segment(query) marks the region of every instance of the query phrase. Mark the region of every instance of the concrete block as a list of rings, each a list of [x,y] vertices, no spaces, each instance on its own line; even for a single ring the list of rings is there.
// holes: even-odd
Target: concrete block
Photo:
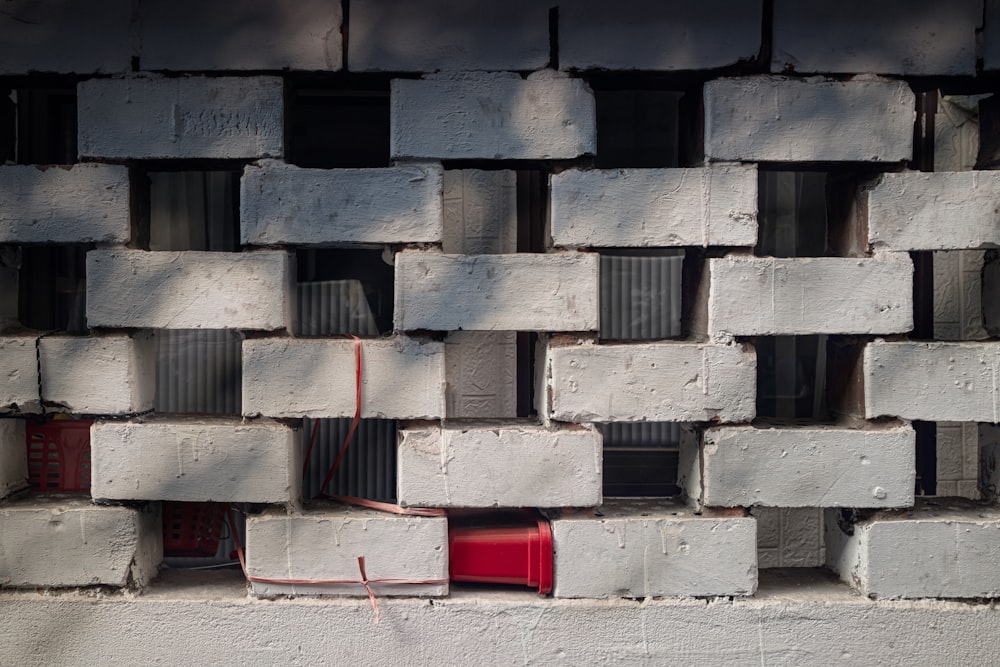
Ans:
[[[602,496],[602,437],[597,431],[582,428],[550,430],[540,426],[479,427],[403,429],[398,454],[398,502],[404,506],[427,507],[588,507],[600,505]]]
[[[261,164],[246,166],[241,182],[241,243],[256,245],[362,243],[439,243],[442,238],[442,168],[436,164],[364,169],[304,169],[274,161],[265,161]]]
[[[705,430],[702,452],[702,503],[707,506],[728,507],[745,506],[806,507],[907,507],[913,504],[915,475],[915,434],[909,425],[886,425],[878,424],[859,429],[831,427],[756,428],[752,426],[716,427]]]
[[[162,328],[167,329],[247,329],[270,330],[287,328],[292,320],[294,267],[294,255],[281,251],[263,251],[235,253],[189,251],[181,252],[156,252],[117,249],[89,251],[87,255],[87,323],[92,327]]]
[[[674,246],[754,246],[757,241],[757,171],[755,166],[720,166],[700,169],[658,169],[568,170],[551,176],[551,232],[555,246],[651,247]]]
[[[233,159],[283,156],[284,123],[283,80],[278,77],[209,77],[89,79],[78,84],[78,148],[80,157],[118,159],[199,158]]]
[[[773,38],[771,71],[778,72],[791,70],[802,73],[872,73],[906,75],[974,75],[976,71],[976,31],[982,24],[982,0],[962,0],[946,3],[929,0],[892,0],[875,3],[853,0],[833,5],[813,5],[792,0],[776,0],[773,11]]]
[[[162,557],[162,531],[158,505],[149,505],[143,509],[115,506],[98,506],[83,498],[28,496],[19,500],[0,505],[0,587],[21,588],[47,588],[104,585],[108,586],[145,585],[155,576]]]
[[[112,165],[78,164],[71,167],[0,166],[0,243],[126,243],[130,240],[129,177],[127,167]]]
[[[819,79],[797,79],[769,76],[717,79],[706,83],[704,89],[705,125],[705,157],[711,161],[819,161],[898,162],[911,159],[913,127],[915,120],[915,97],[908,84],[902,81],[870,80],[835,81]]]
[[[593,93],[584,81],[560,76],[551,72],[538,72],[525,80],[515,73],[469,74],[419,80],[394,79],[391,85],[391,157],[396,158],[463,159],[570,159],[596,151],[596,113]]]
[[[448,594],[448,534],[446,517],[403,516],[349,506],[331,504],[318,506],[303,513],[289,514],[282,510],[270,509],[261,514],[247,516],[247,572],[251,580],[253,594],[258,596],[331,594],[345,596],[368,597],[361,580],[358,557],[364,557],[367,577],[375,596],[442,596]],[[314,584],[304,584],[301,580],[318,581]],[[282,583],[297,579],[297,583]]]
[[[471,418],[500,419],[512,419],[517,417],[517,338],[516,332],[501,332],[460,331],[449,333],[445,341],[446,357],[446,416],[451,419]]]
[[[513,253],[517,251],[517,220],[518,210],[517,187],[517,172],[510,170],[485,170],[466,169],[444,171],[443,214],[444,234],[442,249],[447,254],[486,254]]]
[[[350,6],[350,39],[348,45],[348,66],[353,71],[422,72],[476,70],[495,71],[529,71],[545,67],[549,60],[549,5],[531,0],[515,0],[501,4],[487,3],[474,6],[460,0],[413,0],[403,3],[392,0],[356,0]]]
[[[274,503],[297,502],[301,494],[301,468],[299,434],[287,426],[270,421],[242,423],[234,420],[192,418],[183,420],[132,422],[97,422],[91,428],[91,494],[96,499],[123,500],[151,500]]]
[[[79,414],[116,415],[152,410],[155,391],[155,345],[151,332],[138,332],[130,336],[122,334],[86,336],[49,336],[40,340],[40,359],[42,378],[42,395],[49,409],[56,407],[61,410]]]
[[[724,0],[693,1],[687,0],[664,3],[649,3],[642,0],[626,0],[611,4],[597,0],[570,0],[559,4],[559,65],[565,69],[651,70],[692,70],[717,68],[756,58],[761,46],[762,3],[758,0],[743,2]]]
[[[10,335],[0,336],[0,413],[34,412],[40,410],[35,335]]]
[[[144,0],[137,7],[142,30],[139,52],[141,66],[145,70],[197,71],[208,70],[285,70],[334,71],[342,68],[341,4],[319,0],[302,1],[291,4],[278,0],[248,0],[232,6],[188,0]]]
[[[1000,225],[995,203],[1000,196],[1000,172],[988,171],[929,173],[912,172],[885,174],[879,183],[867,191],[868,225],[868,239],[873,246],[895,251],[924,250],[959,250],[1000,246]]]
[[[354,341],[347,339],[309,339],[272,338],[243,340],[243,414],[288,418],[309,417],[319,418],[354,417],[356,406],[356,369]],[[444,417],[445,371],[445,349],[443,343],[417,340],[400,336],[392,338],[364,340],[362,354],[362,384],[361,415],[365,418],[401,419],[436,419]]]
[[[756,356],[753,350],[741,344],[721,345],[667,342],[663,343],[602,345],[586,344],[548,344],[545,364],[549,401],[548,416],[555,420],[571,422],[612,421],[687,421],[748,422],[755,416],[756,390]]]
[[[988,598],[1000,596],[1000,573],[995,566],[1000,553],[1000,509],[961,499],[922,499],[910,510],[881,512],[852,524],[834,511],[828,511],[826,522],[827,563],[841,578],[867,596],[880,598]]]
[[[396,255],[394,323],[398,330],[426,329],[430,330],[579,331],[595,331],[598,327],[598,255],[591,253],[512,254],[504,255],[447,255],[430,252],[401,252]]]
[[[912,283],[913,265],[909,255],[889,253],[871,258],[783,258],[736,256],[709,260],[710,282],[708,329],[711,336],[835,334],[875,334],[908,332],[913,326]]]
[[[586,510],[565,513],[551,522],[554,546],[554,597],[561,598],[732,596],[753,594],[757,586],[756,521],[739,511],[707,510],[699,515],[679,503],[667,500],[629,501],[617,500],[601,506],[600,511]]]
[[[864,379],[865,413],[868,419],[889,415],[910,419],[936,421],[1000,422],[1000,343],[889,342],[877,340],[864,347]]]
[[[28,471],[27,464],[25,422],[21,419],[0,419],[0,498],[27,487]]]
[[[132,22],[132,3],[128,0],[109,0],[101,2],[80,3],[73,0],[13,0],[5,3],[3,12],[0,16],[0,75],[18,75],[36,72],[71,73],[116,73],[128,71],[131,63],[133,33],[136,29]]]

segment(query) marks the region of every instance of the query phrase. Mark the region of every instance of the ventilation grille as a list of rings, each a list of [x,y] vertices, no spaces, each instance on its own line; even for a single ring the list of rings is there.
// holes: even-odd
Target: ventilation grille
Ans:
[[[157,358],[157,384],[154,408],[157,412],[203,414],[241,414],[241,337],[238,332],[226,330],[158,330],[156,334]]]
[[[608,340],[657,339],[681,336],[681,290],[683,253],[663,256],[601,255],[600,274],[601,301],[600,324],[600,338]]]
[[[398,423],[394,420],[362,419],[343,459],[333,479],[324,491],[327,495],[346,495],[386,502],[396,502],[396,459]],[[311,499],[319,495],[321,486],[344,442],[352,420],[348,418],[338,419],[305,419],[302,434],[303,458],[307,452],[314,425],[318,420],[318,431],[303,484],[303,499]]]
[[[376,320],[368,303],[361,280],[349,279],[298,283],[298,300],[297,335],[308,336],[321,336],[341,334],[353,334],[361,336],[377,336],[379,332]]]

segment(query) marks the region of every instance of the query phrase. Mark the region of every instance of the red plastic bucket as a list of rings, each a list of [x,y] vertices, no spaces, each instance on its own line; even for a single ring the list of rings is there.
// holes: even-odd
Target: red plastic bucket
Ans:
[[[449,548],[450,578],[454,581],[524,585],[537,588],[540,595],[551,591],[553,575],[552,558],[553,554],[551,528],[545,519],[537,519],[535,525],[474,527],[468,526],[449,528]]]

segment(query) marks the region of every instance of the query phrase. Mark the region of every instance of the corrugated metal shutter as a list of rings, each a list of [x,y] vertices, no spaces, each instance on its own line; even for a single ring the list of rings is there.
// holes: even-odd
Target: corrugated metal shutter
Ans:
[[[600,265],[600,338],[607,340],[653,340],[681,336],[681,295],[683,251],[660,251],[667,254],[622,254],[602,253]]]
[[[333,479],[324,491],[329,495],[346,495],[387,502],[396,502],[396,461],[398,422],[394,420],[372,419],[362,419]],[[344,442],[352,420],[348,418],[336,419],[305,419],[301,443],[304,458],[309,446],[309,442],[314,426],[318,420],[318,430],[303,484],[303,499],[310,499],[319,495],[321,486]]]

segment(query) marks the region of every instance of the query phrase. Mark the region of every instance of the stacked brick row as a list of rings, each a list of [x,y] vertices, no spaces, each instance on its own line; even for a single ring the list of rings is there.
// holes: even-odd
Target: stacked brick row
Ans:
[[[980,173],[882,173],[857,196],[859,241],[842,257],[756,257],[759,164],[871,163],[890,172],[912,157],[916,101],[908,83],[891,77],[805,78],[778,75],[789,63],[797,73],[863,72],[890,76],[975,74],[976,2],[942,15],[938,28],[969,47],[949,50],[918,38],[918,57],[855,60],[851,36],[831,31],[828,44],[796,41],[796,3],[775,1],[772,74],[714,78],[704,85],[704,165],[690,168],[589,169],[597,144],[594,95],[578,69],[696,70],[733,66],[759,52],[761,4],[701,3],[647,13],[621,8],[623,40],[592,35],[607,3],[573,2],[559,8],[558,62],[552,62],[548,9],[519,3],[520,42],[485,46],[474,38],[490,21],[512,21],[509,6],[450,20],[468,23],[441,54],[424,48],[436,19],[376,2],[352,2],[347,62],[353,70],[424,74],[391,80],[390,168],[315,170],[286,163],[284,82],[262,70],[341,70],[340,12],[312,4],[272,42],[243,32],[196,2],[188,5],[206,35],[228,30],[233,50],[209,56],[168,44],[176,3],[141,2],[140,73],[128,73],[133,40],[105,40],[82,65],[43,61],[24,30],[25,65],[9,59],[6,73],[73,68],[97,75],[77,85],[80,163],[70,167],[0,166],[0,242],[10,245],[95,243],[87,255],[87,337],[11,332],[0,337],[0,404],[9,415],[40,412],[41,399],[65,412],[117,417],[149,412],[153,403],[151,330],[224,329],[242,331],[242,419],[147,417],[100,421],[91,428],[93,502],[21,498],[0,507],[0,541],[27,534],[46,548],[26,553],[19,538],[2,549],[3,584],[23,587],[147,583],[162,555],[155,500],[267,504],[247,520],[247,567],[256,595],[329,592],[334,579],[336,592],[360,596],[356,556],[365,555],[370,579],[377,595],[443,595],[448,593],[448,520],[302,502],[297,419],[354,416],[356,364],[353,340],[299,337],[295,323],[295,251],[303,248],[394,246],[395,298],[392,336],[363,341],[362,417],[402,420],[397,477],[398,503],[409,508],[553,508],[556,597],[748,595],[757,584],[757,525],[747,507],[826,508],[828,564],[867,594],[891,597],[977,597],[995,594],[987,557],[998,548],[1000,518],[991,507],[914,505],[914,432],[908,420],[998,422],[1000,350],[995,343],[913,343],[912,251],[969,249],[1000,245],[994,207],[1000,182]],[[145,251],[135,236],[129,165],[151,161],[241,161],[239,253]],[[700,248],[706,251],[687,338],[623,344],[599,341],[599,252],[608,248]],[[838,423],[764,428],[754,424],[758,372],[751,337],[806,335],[858,336]],[[499,188],[518,160],[552,170],[545,252],[515,253],[498,241],[484,252],[450,247],[444,195],[457,170]],[[460,420],[448,405],[449,356],[465,332],[537,332],[535,401],[539,422]],[[681,451],[685,500],[603,501],[600,422],[692,423],[699,435]],[[0,496],[24,486],[23,422],[0,420]],[[69,22],[129,23],[108,6]],[[938,562],[955,557],[963,564],[951,580],[938,575]],[[852,525],[832,508],[878,510]],[[712,22],[722,6],[740,15],[722,27]],[[900,547],[918,561],[898,568]],[[635,30],[656,36],[640,47]],[[701,27],[693,38],[676,25]]]

